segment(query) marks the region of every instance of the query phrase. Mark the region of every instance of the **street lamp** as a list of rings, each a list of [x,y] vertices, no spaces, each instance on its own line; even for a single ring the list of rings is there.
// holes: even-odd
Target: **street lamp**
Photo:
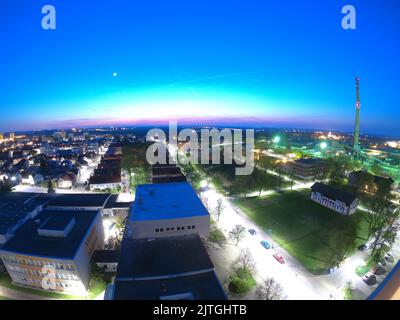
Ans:
[[[280,142],[280,137],[279,136],[275,136],[273,139],[273,142],[277,144]]]
[[[328,146],[327,142],[321,142],[320,147],[322,150],[325,150]]]

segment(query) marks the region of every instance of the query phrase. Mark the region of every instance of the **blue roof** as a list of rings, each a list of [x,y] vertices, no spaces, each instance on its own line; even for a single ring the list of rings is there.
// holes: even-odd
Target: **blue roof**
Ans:
[[[148,184],[138,186],[136,191],[135,202],[131,208],[130,219],[132,221],[156,220],[184,218],[188,217],[209,215],[207,210],[199,198],[190,184],[186,182],[179,183]]]

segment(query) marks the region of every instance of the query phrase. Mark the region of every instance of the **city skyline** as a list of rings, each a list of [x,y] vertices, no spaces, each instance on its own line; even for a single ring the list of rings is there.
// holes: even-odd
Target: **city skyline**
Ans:
[[[4,49],[0,54],[2,70],[0,74],[2,118],[0,132],[96,126],[150,124],[176,120],[194,124],[225,123],[353,132],[355,108],[355,77],[360,76],[361,104],[361,133],[381,134],[393,136],[399,135],[394,119],[400,116],[396,103],[395,84],[400,65],[396,58],[400,50],[396,35],[400,29],[397,7],[398,3],[372,1],[367,4],[360,1],[352,1],[357,10],[357,30],[343,30],[341,26],[341,8],[346,3],[325,3],[316,5],[313,1],[298,2],[286,0],[281,4],[236,1],[202,2],[186,5],[178,0],[164,4],[160,1],[143,4],[121,1],[98,4],[95,8],[86,3],[52,1],[57,10],[57,29],[48,31],[41,29],[41,3],[22,1],[23,5],[7,1],[2,2],[0,38]]]

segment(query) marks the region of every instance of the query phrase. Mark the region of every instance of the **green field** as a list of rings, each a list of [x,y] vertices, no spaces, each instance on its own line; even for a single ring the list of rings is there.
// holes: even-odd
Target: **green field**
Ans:
[[[343,216],[309,200],[309,190],[277,193],[267,197],[257,198],[245,198],[236,200],[235,203],[264,230],[269,233],[277,244],[283,247],[309,270],[314,273],[318,273],[337,264],[342,259],[343,255],[348,255],[355,251],[358,245],[364,243],[367,233],[367,224],[363,212],[357,212],[349,217]]]

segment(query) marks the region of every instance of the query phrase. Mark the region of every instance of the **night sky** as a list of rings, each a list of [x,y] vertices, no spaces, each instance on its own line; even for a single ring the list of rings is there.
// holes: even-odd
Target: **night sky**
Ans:
[[[278,0],[141,0],[0,0],[0,131],[15,131],[32,129],[103,125],[124,125],[142,123],[156,123],[171,119],[197,123],[213,122],[352,131],[355,111],[355,76],[361,77],[361,132],[400,136],[400,110],[398,105],[400,65],[400,1],[378,0]],[[357,12],[357,30],[343,30],[341,26],[341,7],[346,4],[355,5]],[[55,5],[57,12],[57,30],[41,29],[42,7],[47,4]]]

